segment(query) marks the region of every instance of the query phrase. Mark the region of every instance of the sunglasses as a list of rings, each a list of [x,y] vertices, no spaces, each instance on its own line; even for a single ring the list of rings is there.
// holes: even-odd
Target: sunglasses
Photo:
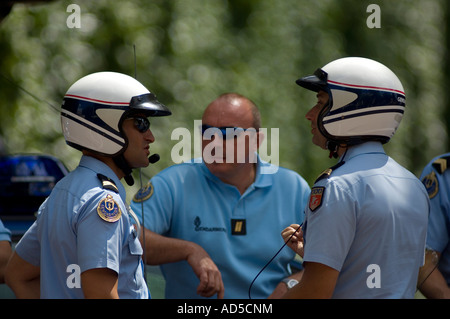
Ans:
[[[143,133],[150,129],[150,124],[149,120],[145,117],[133,117],[134,123],[135,128],[140,132]]]
[[[201,125],[200,129],[201,127],[202,137],[208,129],[212,129],[207,133],[212,133],[211,136],[216,133],[221,132],[221,137],[224,139],[229,139],[238,137],[241,133],[246,131],[253,132],[257,132],[257,130],[253,128],[228,127],[216,127],[204,124],[205,125]]]

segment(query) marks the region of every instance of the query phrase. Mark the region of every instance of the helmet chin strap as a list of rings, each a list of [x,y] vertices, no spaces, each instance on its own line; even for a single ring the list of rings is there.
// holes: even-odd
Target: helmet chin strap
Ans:
[[[135,185],[134,184],[134,180],[131,174],[132,173],[132,169],[131,168],[125,159],[123,154],[120,155],[115,157],[114,156],[113,160],[115,163],[122,171],[125,175],[124,179],[129,186]]]
[[[328,140],[326,144],[327,149],[330,151],[329,156],[329,158],[336,158],[338,157],[338,153],[337,153],[339,148],[339,144],[335,142]]]

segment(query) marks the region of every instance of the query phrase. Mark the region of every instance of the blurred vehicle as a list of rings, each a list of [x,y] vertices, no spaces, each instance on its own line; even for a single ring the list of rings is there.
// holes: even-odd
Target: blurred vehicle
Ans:
[[[40,206],[46,198],[51,192],[56,183],[68,173],[68,170],[60,160],[52,156],[46,155],[7,155],[5,156],[0,156],[0,218],[4,224],[11,232],[13,241],[18,240],[26,231],[36,219],[36,215]]]

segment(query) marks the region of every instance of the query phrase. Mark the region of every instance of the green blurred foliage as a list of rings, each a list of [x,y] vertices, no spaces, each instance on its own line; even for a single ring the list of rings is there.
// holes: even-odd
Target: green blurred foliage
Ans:
[[[294,81],[335,59],[346,56],[363,56],[380,61],[393,70],[401,79],[407,93],[407,110],[397,133],[385,147],[389,155],[418,175],[423,167],[432,157],[449,149],[447,133],[450,121],[444,116],[450,113],[446,89],[448,40],[447,22],[448,8],[445,0],[413,0],[385,1],[324,0],[318,1],[296,0],[137,0],[117,1],[59,0],[37,5],[16,4],[10,14],[0,23],[0,134],[7,153],[35,152],[52,154],[62,159],[71,170],[78,164],[80,153],[65,145],[61,132],[58,110],[63,96],[72,83],[88,73],[107,70],[134,75],[135,70],[133,50],[135,44],[137,78],[174,112],[171,117],[153,119],[152,127],[157,140],[152,146],[153,151],[161,154],[162,161],[142,171],[145,178],[172,164],[171,149],[179,140],[171,140],[171,132],[178,127],[186,127],[193,133],[195,119],[199,120],[205,107],[220,94],[233,91],[248,96],[261,108],[263,127],[268,128],[270,141],[270,128],[279,128],[279,145],[269,145],[269,153],[279,147],[280,165],[296,170],[311,183],[322,170],[334,164],[326,152],[311,143],[310,125],[303,116],[315,102],[315,95],[297,86]],[[371,2],[381,7],[381,28],[369,28],[365,22],[371,13],[366,11]],[[81,11],[81,28],[68,28],[66,22],[71,13],[66,10],[71,3],[79,4]]]

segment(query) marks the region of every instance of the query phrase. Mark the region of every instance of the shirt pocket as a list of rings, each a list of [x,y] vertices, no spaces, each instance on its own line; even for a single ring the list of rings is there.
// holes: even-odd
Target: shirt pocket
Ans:
[[[143,250],[138,237],[137,238],[134,233],[129,236],[128,241],[128,250],[129,252],[127,260],[124,264],[124,269],[128,274],[125,288],[133,297],[140,296],[143,289],[145,289],[145,283],[143,271],[143,265],[142,258]]]
[[[141,255],[143,254],[143,250],[139,240],[133,233],[133,234],[129,236],[128,244],[129,248],[130,254],[135,256],[136,255]]]

